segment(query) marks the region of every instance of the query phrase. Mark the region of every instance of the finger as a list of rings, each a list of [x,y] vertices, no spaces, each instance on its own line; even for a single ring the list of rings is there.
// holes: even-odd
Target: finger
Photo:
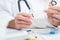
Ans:
[[[22,15],[22,16],[31,18],[32,16],[32,14],[28,13],[21,13],[17,15],[20,15],[18,16]]]
[[[56,26],[58,25],[59,22],[60,21],[54,18],[50,17],[49,20],[50,23]]]
[[[30,23],[29,25],[25,24],[17,24],[17,27],[23,28],[24,26],[24,28],[30,26]]]
[[[48,17],[52,17],[52,15],[58,13],[55,11],[49,10],[45,10],[45,12],[46,12]]]
[[[28,23],[29,22],[33,22],[29,19],[15,19],[18,21],[23,21]]]
[[[55,10],[49,9],[45,10],[46,13],[55,14],[59,14],[59,12]]]
[[[51,9],[56,10],[59,12],[60,12],[60,7],[58,6],[57,6],[48,7]]]
[[[22,25],[18,24],[17,24],[15,28],[18,29],[29,27],[31,25],[26,25],[20,24]]]
[[[23,16],[22,14],[18,14],[17,16],[16,14],[16,18],[23,17],[31,18],[31,16]]]
[[[60,21],[54,17],[49,17],[48,19],[53,21],[54,19],[57,23],[58,22]]]
[[[53,23],[52,24],[56,26],[60,25],[59,24],[59,20],[58,20],[54,18],[52,19]]]
[[[53,15],[53,17],[59,20],[60,20],[60,15]]]
[[[16,23],[21,24],[32,24],[32,22],[28,22],[22,21],[16,21]]]
[[[53,25],[57,26],[58,25],[56,21],[57,20],[51,19],[48,21]]]
[[[32,19],[25,17],[22,16],[14,18],[18,21],[20,21],[31,22]]]
[[[28,24],[24,23],[26,24],[20,23],[17,24],[22,25],[28,25],[28,26],[32,24]]]

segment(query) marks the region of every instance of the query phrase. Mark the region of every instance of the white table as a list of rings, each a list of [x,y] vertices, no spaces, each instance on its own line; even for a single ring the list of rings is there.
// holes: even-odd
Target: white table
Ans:
[[[7,35],[6,40],[25,40],[28,36],[32,36],[33,34],[32,34],[28,34],[28,33],[24,31],[21,31],[10,29],[7,30]],[[60,40],[60,33],[53,35],[48,35],[38,34],[34,34],[34,35],[38,36],[37,37],[37,40]]]

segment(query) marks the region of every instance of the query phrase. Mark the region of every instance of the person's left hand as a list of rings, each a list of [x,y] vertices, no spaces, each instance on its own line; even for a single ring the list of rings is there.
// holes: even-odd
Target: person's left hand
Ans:
[[[56,26],[59,26],[60,24],[60,7],[58,6],[53,6],[49,5],[49,8],[46,10],[44,11],[46,12],[48,16],[48,21],[49,19],[50,23]]]

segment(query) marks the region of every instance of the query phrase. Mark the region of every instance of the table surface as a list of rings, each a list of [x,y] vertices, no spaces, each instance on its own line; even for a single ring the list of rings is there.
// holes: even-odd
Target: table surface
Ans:
[[[20,31],[12,29],[8,29],[7,32],[7,38],[13,38],[18,36],[18,37],[22,38],[29,36],[36,35],[37,36],[37,40],[60,40],[60,33],[51,35],[48,34],[48,35],[43,34],[45,35],[41,34],[31,34],[33,33],[26,35],[28,34],[24,31]],[[13,36],[13,34],[14,34],[14,35]],[[25,37],[23,37],[23,36],[24,36]]]

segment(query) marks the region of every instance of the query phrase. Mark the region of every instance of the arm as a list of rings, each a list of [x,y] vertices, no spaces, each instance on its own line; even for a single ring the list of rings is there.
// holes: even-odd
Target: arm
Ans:
[[[15,18],[12,17],[10,12],[12,12],[10,10],[12,9],[8,9],[11,7],[7,7],[11,5],[10,4],[10,3],[5,0],[0,0],[0,27],[5,27],[5,29],[8,25],[9,21],[13,20]],[[9,5],[7,5],[8,3]]]

